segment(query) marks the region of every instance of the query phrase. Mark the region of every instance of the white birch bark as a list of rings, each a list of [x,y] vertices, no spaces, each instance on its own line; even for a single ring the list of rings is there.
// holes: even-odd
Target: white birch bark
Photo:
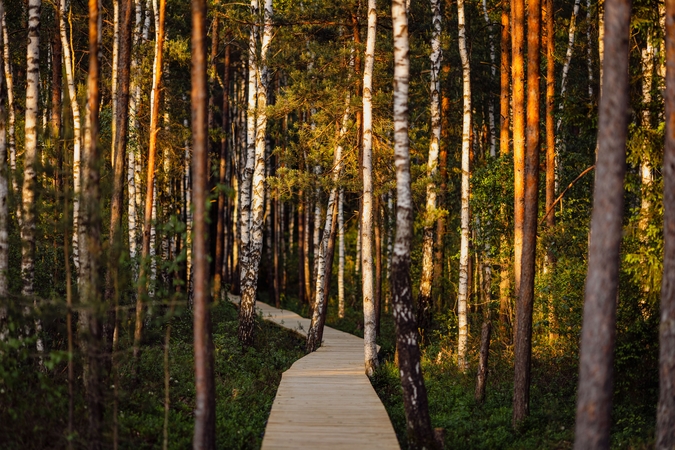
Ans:
[[[76,274],[79,270],[79,212],[81,180],[80,169],[82,134],[80,109],[77,99],[76,84],[74,76],[74,69],[72,51],[66,28],[65,18],[67,7],[67,0],[60,0],[60,20],[59,25],[63,51],[64,67],[66,74],[66,81],[73,118],[73,231],[72,241],[73,249],[73,261],[76,268]]]
[[[599,86],[600,90],[599,94],[602,95],[603,79],[603,72],[604,50],[604,0],[598,0],[598,41],[599,63]]]
[[[308,333],[308,349],[314,350],[319,347],[321,343],[318,340],[323,331],[317,328],[324,325],[319,323],[324,310],[327,306],[327,298],[328,294],[325,290],[325,273],[331,268],[326,268],[326,261],[329,242],[333,225],[333,213],[336,201],[339,203],[337,183],[338,183],[342,168],[342,154],[343,148],[341,142],[348,130],[350,95],[347,93],[345,101],[345,110],[343,116],[341,128],[338,137],[338,143],[334,153],[333,172],[332,179],[334,187],[331,189],[326,210],[326,215],[322,238],[316,260],[317,267],[316,280],[316,293],[311,324]],[[342,312],[344,315],[344,298]]]
[[[387,193],[387,228],[386,232],[387,238],[387,249],[386,272],[386,277],[389,281],[391,270],[391,263],[393,252],[393,232],[394,228],[393,201],[393,195],[391,191]],[[388,300],[385,303],[386,306],[388,304]]]
[[[437,197],[435,179],[438,173],[439,147],[441,134],[440,97],[440,69],[442,57],[441,43],[440,39],[442,24],[441,5],[439,0],[430,0],[431,5],[433,29],[431,41],[430,68],[430,105],[431,127],[430,145],[427,166],[427,176],[429,180],[426,187],[426,214],[424,220],[424,231],[422,255],[422,273],[420,282],[417,315],[417,322],[422,334],[430,326],[431,314],[431,293],[433,274],[433,256],[434,234],[433,227],[436,221],[436,215]]]
[[[260,262],[263,236],[263,211],[266,189],[265,183],[266,153],[266,136],[267,120],[266,109],[267,105],[268,73],[266,58],[272,37],[272,23],[273,7],[272,0],[266,0],[264,7],[264,24],[261,44],[260,63],[256,77],[256,109],[254,153],[254,168],[252,180],[250,230],[246,264],[242,263],[242,291],[240,311],[239,337],[242,342],[250,344],[253,338],[253,322],[259,267]]]
[[[116,135],[117,91],[118,65],[119,51],[119,0],[113,0],[113,37],[112,60],[111,101],[112,114],[111,129],[112,136],[111,141],[111,164],[114,170],[115,162]]]
[[[193,220],[191,199],[192,201],[191,164],[191,151],[188,138],[184,143],[184,155],[183,164],[184,168],[183,177],[183,202],[184,218],[186,226],[186,240],[185,244],[186,252],[186,275],[188,286],[187,292],[191,292],[192,254],[192,226]],[[188,130],[188,120],[184,119],[183,125]]]
[[[376,341],[376,314],[374,300],[374,289],[372,247],[372,200],[372,85],[377,17],[375,0],[368,0],[368,23],[363,84],[363,190],[361,224],[361,253],[362,275],[362,290],[364,314],[364,345],[365,371],[368,376],[372,376],[378,364]]]
[[[562,71],[560,96],[561,100],[559,106],[559,110],[563,111],[565,92],[566,94],[567,80],[573,53],[573,49],[575,40],[576,24],[576,19],[578,15],[580,6],[580,0],[575,0],[569,28],[568,43],[565,59]],[[562,114],[558,120],[556,126],[556,137],[559,133],[560,127],[562,123]]]
[[[462,171],[461,184],[461,228],[458,299],[458,319],[459,331],[457,361],[460,371],[467,371],[466,355],[468,335],[467,309],[468,291],[469,242],[470,232],[469,185],[470,169],[469,165],[471,112],[470,66],[466,43],[466,36],[464,0],[458,0],[459,48],[462,66],[463,84],[463,114],[461,167]]]
[[[7,104],[8,108],[7,127],[7,142],[9,151],[10,175],[12,182],[13,191],[17,194],[19,190],[16,179],[16,154],[15,131],[15,107],[14,96],[13,77],[11,63],[9,43],[9,36],[6,21],[5,13],[3,10],[1,19],[2,23],[3,53],[5,81],[7,89]],[[20,208],[17,209],[20,213]]]
[[[338,318],[344,318],[344,279],[345,257],[344,225],[344,189],[340,187],[338,201]]]
[[[248,250],[249,248],[251,205],[251,188],[255,162],[256,119],[257,81],[257,58],[256,52],[258,33],[257,19],[258,15],[258,0],[251,0],[251,15],[254,20],[250,33],[248,55],[248,88],[246,126],[246,150],[244,166],[240,176],[239,215],[240,227],[240,261],[241,265],[240,280],[243,288],[246,273],[244,268],[249,266]]]
[[[491,72],[492,80],[496,79],[496,57],[494,40],[492,23],[489,18],[487,7],[487,0],[482,0],[482,4],[485,22],[487,26],[490,50]],[[488,100],[489,131],[490,143],[490,156],[494,158],[496,155],[496,138],[495,115],[494,101],[491,95],[489,95]]]

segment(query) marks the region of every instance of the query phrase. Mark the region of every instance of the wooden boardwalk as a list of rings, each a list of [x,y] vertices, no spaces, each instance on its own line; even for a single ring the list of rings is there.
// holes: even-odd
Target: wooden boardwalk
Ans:
[[[284,373],[274,401],[263,439],[262,449],[294,449],[298,448],[317,449],[399,449],[395,433],[385,409],[364,372],[364,344],[361,338],[325,326],[322,347],[297,361]],[[280,310],[258,301],[255,307],[261,317],[305,336],[311,321],[289,311]]]

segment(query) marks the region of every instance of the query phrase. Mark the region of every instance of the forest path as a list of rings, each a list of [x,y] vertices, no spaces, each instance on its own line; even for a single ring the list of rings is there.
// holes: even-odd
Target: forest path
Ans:
[[[391,422],[384,407],[364,372],[364,348],[363,339],[326,326],[323,335],[323,345],[316,351],[298,360],[283,374],[267,424],[261,449],[294,449],[298,448],[321,449],[398,449],[399,445]],[[278,309],[261,302],[256,302],[256,309],[261,317],[305,336],[311,321],[290,311]],[[238,303],[240,297],[230,296],[231,301]]]

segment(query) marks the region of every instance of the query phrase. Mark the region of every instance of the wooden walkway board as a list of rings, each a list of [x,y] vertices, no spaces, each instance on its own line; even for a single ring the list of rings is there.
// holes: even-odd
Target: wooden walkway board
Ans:
[[[385,409],[364,372],[364,344],[361,338],[325,326],[322,347],[297,361],[284,373],[274,401],[263,439],[262,449],[295,449],[299,448],[316,449],[399,449],[395,433]],[[289,311],[279,310],[258,301],[255,307],[261,317],[305,336],[311,321]]]

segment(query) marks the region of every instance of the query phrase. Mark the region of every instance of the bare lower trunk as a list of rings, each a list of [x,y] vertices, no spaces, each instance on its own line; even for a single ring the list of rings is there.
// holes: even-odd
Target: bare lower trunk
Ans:
[[[491,333],[491,322],[484,322],[482,326],[481,334],[479,363],[475,393],[475,401],[480,404],[484,402],[488,375],[488,362]]]
[[[663,167],[664,194],[664,255],[660,311],[659,342],[659,399],[657,409],[656,438],[655,448],[659,450],[672,449],[675,445],[675,0],[666,0],[666,80],[665,103],[665,143]]]
[[[340,187],[338,201],[338,237],[339,241],[338,248],[339,255],[338,266],[338,318],[344,318],[344,280],[345,258],[344,224],[344,189]]]
[[[372,376],[378,364],[376,343],[375,322],[375,312],[373,290],[372,237],[372,123],[372,83],[377,20],[375,0],[368,0],[368,30],[365,55],[365,65],[363,81],[363,160],[362,164],[363,182],[363,189],[361,222],[361,243],[362,289],[364,317],[365,372],[368,376]]]
[[[410,255],[411,251],[413,207],[411,191],[410,160],[408,129],[409,49],[408,36],[408,24],[405,3],[399,0],[393,0],[392,5],[394,48],[394,152],[397,186],[396,225],[396,235],[392,265],[392,299],[396,332],[396,338],[400,376],[403,393],[409,449],[436,448],[428,408],[427,394],[421,369],[417,329],[413,312],[412,289],[410,274]]]
[[[622,230],[626,141],[628,124],[629,88],[628,71],[631,0],[606,0],[606,44],[608,54],[613,56],[604,61],[603,88],[613,95],[602,95],[599,112],[598,147],[595,184],[593,199],[594,205],[591,220],[588,272],[585,285],[585,297],[580,352],[580,364],[575,433],[575,450],[609,448],[613,383],[613,359],[615,335],[616,300],[618,287],[619,255]]]
[[[5,325],[4,321],[7,315],[6,303],[8,292],[9,243],[8,224],[9,226],[8,207],[8,190],[9,186],[8,181],[9,173],[7,165],[7,137],[5,102],[6,93],[3,81],[4,76],[0,71],[0,306],[0,336],[0,340],[4,341],[5,337]],[[0,0],[0,18],[4,18],[4,1]],[[5,42],[0,35],[3,47],[5,46]]]
[[[195,421],[193,443],[193,450],[215,450],[216,419],[213,344],[211,338],[209,271],[207,240],[207,224],[206,201],[208,194],[208,151],[206,57],[206,0],[193,0],[191,4],[192,20],[192,33],[191,40],[192,56],[191,79],[192,84],[191,95],[193,154],[192,162],[194,206],[194,239],[193,243],[194,271],[194,318],[193,322],[194,338],[195,379]]]
[[[470,169],[470,139],[471,117],[471,99],[470,68],[466,42],[466,35],[464,1],[458,0],[459,49],[462,63],[463,85],[463,112],[462,151],[461,166],[462,170],[461,189],[461,227],[460,250],[458,308],[459,336],[458,340],[457,361],[460,371],[467,371],[466,355],[468,335],[467,306],[469,295],[469,249],[470,227],[469,191]]]
[[[268,81],[267,76],[266,56],[272,37],[272,0],[266,0],[264,8],[264,26],[261,50],[259,73],[256,77],[258,83],[256,91],[257,95],[255,142],[255,162],[252,182],[251,203],[250,232],[246,264],[242,263],[242,292],[239,316],[239,339],[243,346],[252,345],[254,336],[254,311],[256,296],[259,267],[262,247],[263,206],[266,191],[265,180],[265,161],[267,118],[266,114]]]
[[[521,282],[516,309],[516,326],[514,337],[515,366],[513,412],[513,424],[518,427],[529,414],[529,395],[531,375],[532,337],[532,317],[533,313],[538,205],[538,200],[540,137],[539,123],[540,115],[540,57],[541,0],[527,0],[528,47],[527,100],[527,145],[525,159],[525,211],[523,225],[523,240]]]

